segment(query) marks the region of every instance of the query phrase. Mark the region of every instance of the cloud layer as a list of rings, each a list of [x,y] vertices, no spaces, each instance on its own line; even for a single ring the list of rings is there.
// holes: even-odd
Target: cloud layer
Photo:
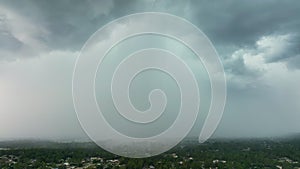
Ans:
[[[196,1],[187,1],[135,0],[131,1],[123,0],[101,1],[91,0],[84,1],[76,0],[32,1],[0,0],[0,117],[0,139],[19,137],[51,137],[61,138],[66,135],[71,138],[84,137],[76,118],[72,105],[71,82],[74,61],[82,46],[92,33],[105,24],[121,16],[138,12],[154,11],[170,13],[187,19],[201,29],[211,40],[216,47],[224,65],[228,82],[228,104],[221,125],[216,133],[216,137],[272,136],[300,132],[300,126],[297,120],[300,116],[300,108],[298,102],[300,95],[299,91],[300,77],[300,1],[293,0],[289,1],[247,1],[227,0],[220,2],[215,2],[206,0]],[[195,129],[194,133],[198,133]]]

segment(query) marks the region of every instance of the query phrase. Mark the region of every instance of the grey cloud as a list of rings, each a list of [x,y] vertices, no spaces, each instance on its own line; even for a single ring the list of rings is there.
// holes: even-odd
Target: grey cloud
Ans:
[[[238,53],[236,54],[232,54],[237,56],[233,57],[232,57],[226,60],[225,59],[224,65],[224,69],[225,67],[226,72],[232,74],[236,76],[239,76],[239,78],[250,76],[251,77],[255,77],[261,74],[261,71],[249,68],[245,63],[243,56],[243,53],[236,52]]]
[[[11,60],[24,57],[41,55],[41,58],[34,58],[30,60],[11,63],[0,63],[1,92],[6,94],[1,95],[4,106],[0,106],[3,117],[0,130],[6,133],[1,137],[29,135],[23,128],[31,124],[27,130],[30,132],[36,130],[36,126],[42,128],[32,136],[51,137],[55,135],[66,136],[77,135],[81,127],[77,123],[74,110],[72,109],[71,80],[74,63],[80,49],[89,36],[102,26],[116,18],[132,13],[150,11],[166,12],[186,18],[201,29],[211,40],[222,58],[228,79],[228,106],[221,124],[218,135],[250,136],[267,136],[271,134],[278,135],[292,130],[299,131],[298,114],[294,113],[300,110],[297,102],[299,98],[298,92],[300,61],[299,49],[300,23],[300,1],[295,0],[285,1],[261,1],[257,0],[247,1],[227,0],[223,1],[195,0],[186,1],[178,0],[109,0],[105,1],[57,0],[28,0],[24,1],[10,0],[0,0],[0,14],[4,13],[1,7],[5,8],[15,16],[15,20],[7,19],[4,14],[0,16],[0,60],[5,59]],[[260,47],[257,43],[264,37],[271,38],[277,44],[274,46]],[[17,116],[20,124],[11,129],[7,127],[12,123]],[[278,67],[270,67],[279,63],[284,63],[289,69]],[[275,37],[286,36],[291,36],[285,41],[278,41]],[[282,96],[286,91],[290,90],[287,95]],[[287,116],[286,122],[280,120]],[[276,45],[282,46],[279,51]],[[32,95],[38,95],[29,99]],[[63,54],[56,53],[63,51]]]
[[[18,12],[0,4],[0,53],[1,51],[0,60],[14,60],[18,58],[27,58],[30,56],[35,56],[40,53],[40,51],[44,50],[47,48],[44,44],[42,40],[47,35],[47,31],[43,28],[36,25],[29,19],[19,14]]]
[[[297,55],[288,59],[287,63],[287,67],[292,70],[299,69],[300,69],[300,54]]]
[[[224,65],[226,72],[230,78],[245,79],[250,82],[262,77],[269,70],[266,70],[269,64],[276,63],[282,63],[286,64],[289,68],[294,69],[300,68],[298,62],[299,62],[298,58],[300,53],[299,48],[300,50],[299,36],[294,34],[286,34],[282,35],[274,34],[273,35],[265,36],[260,37],[255,43],[253,43],[251,47],[245,46],[235,51],[229,56],[224,59]]]
[[[0,50],[6,50],[10,51],[19,50],[23,44],[21,41],[20,41],[12,34],[11,33],[9,29],[8,21],[5,15],[1,14],[3,15],[0,15]]]
[[[282,61],[288,60],[290,58],[294,57],[299,54],[300,54],[300,44],[299,35],[293,35],[289,34],[287,35],[279,36],[279,38],[274,38],[271,42],[269,39],[269,43],[273,43],[274,44],[269,44],[266,46],[265,47],[266,49],[264,50],[270,50],[269,54],[268,55],[265,59],[267,63],[277,62]]]
[[[7,32],[0,32],[0,51],[1,55],[0,57],[0,61],[3,60],[7,61],[14,60],[17,58],[15,51],[20,51],[23,45],[23,43],[14,37],[14,36]]]
[[[10,1],[2,1],[6,5],[16,9],[23,15],[28,17],[35,21],[38,26],[46,27],[50,33],[46,40],[47,44],[53,48],[66,48],[78,50],[92,33],[105,24],[114,19],[121,16],[138,12],[152,11],[167,12],[180,16],[185,17],[205,32],[215,45],[220,53],[224,53],[223,57],[237,49],[246,45],[252,45],[259,37],[277,33],[284,34],[294,32],[300,32],[297,28],[300,24],[298,17],[300,14],[300,2],[296,1],[287,2],[277,1],[239,1],[229,0],[218,2],[204,0],[198,1],[193,0],[189,1],[162,1],[158,0],[132,1],[123,0],[107,1],[81,1],[77,0],[73,1],[44,1],[46,0],[38,1],[29,0],[24,2]]]
[[[63,1],[33,1],[32,0],[19,2],[20,1],[3,1],[2,4],[16,12],[20,15],[30,20],[37,27],[42,27],[48,31],[48,35],[45,37],[38,37],[41,43],[43,43],[51,49],[68,49],[79,50],[89,36],[105,23],[108,22],[111,17],[109,14],[111,9],[113,6],[113,1]]]
[[[17,39],[12,35],[8,32],[0,32],[0,49],[5,50],[19,50],[21,47],[23,43]]]
[[[292,33],[299,34],[299,29],[297,29],[300,25],[300,21],[298,17],[300,14],[300,3],[297,1],[244,1],[226,0],[221,2],[202,0],[204,1],[190,1],[190,9],[187,13],[191,13],[186,17],[189,19],[197,26],[204,31],[212,41],[223,58],[229,57],[232,53],[240,48],[248,47],[252,48],[259,37],[275,34],[283,34]]]

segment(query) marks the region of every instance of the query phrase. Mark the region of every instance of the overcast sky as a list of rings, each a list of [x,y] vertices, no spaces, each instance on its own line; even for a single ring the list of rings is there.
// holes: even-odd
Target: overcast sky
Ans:
[[[0,139],[25,138],[58,139],[81,139],[86,137],[77,120],[72,101],[72,75],[76,59],[82,46],[91,35],[103,25],[121,16],[138,12],[154,11],[170,13],[187,19],[201,29],[213,43],[220,56],[226,72],[228,91],[226,107],[222,120],[214,136],[219,137],[263,137],[287,135],[296,133],[300,133],[300,44],[300,1],[294,0],[285,1],[273,0],[262,1],[258,0],[250,1],[227,0],[220,2],[215,1],[147,0],[94,1],[66,0],[62,1],[32,0],[19,1],[11,0],[0,0]]]

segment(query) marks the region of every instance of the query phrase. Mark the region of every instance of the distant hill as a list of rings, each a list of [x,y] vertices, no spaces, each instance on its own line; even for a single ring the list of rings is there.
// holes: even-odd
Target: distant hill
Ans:
[[[0,141],[0,148],[22,148],[94,148],[98,146],[95,143],[91,142],[80,142],[82,143],[76,142],[71,142],[65,143],[67,142],[61,143],[63,142],[58,142],[43,140],[15,140],[11,141]]]
[[[0,148],[8,148],[12,149],[25,148],[78,148],[100,148],[93,142],[61,142],[57,141],[41,140],[13,140],[9,141],[0,141]],[[210,139],[206,142],[200,145],[211,144],[209,143],[220,142],[245,142],[243,143],[250,142],[259,142],[263,141],[276,142],[299,142],[300,144],[300,133],[296,133],[298,134],[293,134],[282,137],[262,138],[218,138]],[[194,137],[190,137],[185,139],[178,145],[184,146],[187,145],[191,145],[198,144],[198,138]]]

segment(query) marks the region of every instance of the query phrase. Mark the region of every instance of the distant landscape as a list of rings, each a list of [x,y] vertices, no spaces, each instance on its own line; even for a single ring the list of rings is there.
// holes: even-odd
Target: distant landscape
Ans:
[[[300,169],[300,0],[229,0],[221,1],[197,0],[0,0],[0,169],[197,169]]]
[[[0,142],[0,169],[6,169],[12,168],[21,169],[34,169],[38,168],[45,169],[49,168],[68,169],[96,169],[100,168],[113,169],[149,169],[190,168],[194,169],[199,168],[235,168],[239,169],[248,168],[285,168],[289,168],[293,169],[300,168],[300,137],[281,138],[249,139],[212,139],[200,145],[196,139],[187,139],[171,150],[163,154],[149,158],[134,159],[121,157],[110,153],[100,148],[93,143],[89,142],[80,143],[76,142],[63,143],[46,141],[10,141]]]

